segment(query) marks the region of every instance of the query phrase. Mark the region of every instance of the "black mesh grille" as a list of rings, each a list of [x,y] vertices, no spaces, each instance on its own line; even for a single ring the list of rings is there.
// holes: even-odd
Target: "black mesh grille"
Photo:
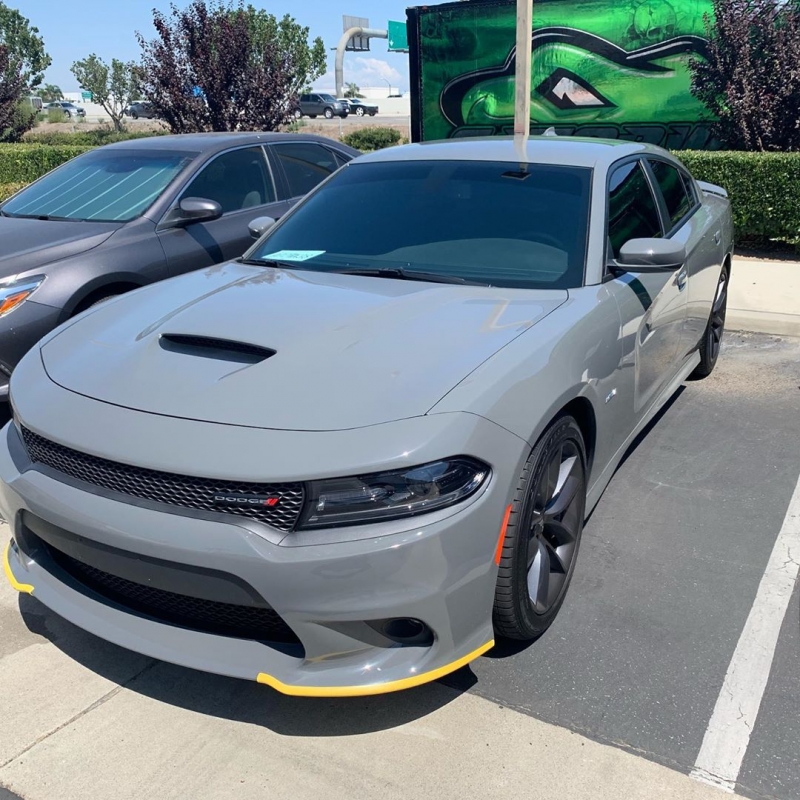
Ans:
[[[268,607],[244,606],[191,597],[143,585],[105,572],[82,562],[52,547],[47,547],[53,560],[80,583],[103,597],[158,620],[200,631],[223,635],[262,641],[299,644],[299,640],[294,632],[274,610]]]
[[[119,463],[79,452],[46,439],[23,427],[22,436],[30,458],[35,463],[40,463],[71,477],[118,493],[176,506],[239,515],[254,519],[284,531],[292,530],[298,519],[304,503],[303,483],[262,484],[225,481],[173,474]],[[217,505],[213,499],[218,495],[255,495],[279,498],[275,506],[257,505]]]

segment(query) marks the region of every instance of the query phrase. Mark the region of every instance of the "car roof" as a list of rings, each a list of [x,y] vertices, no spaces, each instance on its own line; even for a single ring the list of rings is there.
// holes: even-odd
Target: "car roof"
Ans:
[[[524,144],[518,144],[513,136],[496,136],[487,138],[469,137],[440,141],[434,141],[387,148],[361,156],[357,162],[377,162],[431,160],[455,160],[492,161],[514,163],[560,164],[593,168],[607,166],[625,156],[650,152],[661,155],[669,155],[667,151],[653,145],[626,141],[562,136],[530,136]]]
[[[104,148],[129,149],[192,151],[211,153],[225,150],[237,145],[258,144],[281,142],[314,142],[333,147],[352,155],[359,155],[358,151],[328,137],[310,134],[263,132],[210,132],[200,133],[161,135],[124,141],[105,145]]]

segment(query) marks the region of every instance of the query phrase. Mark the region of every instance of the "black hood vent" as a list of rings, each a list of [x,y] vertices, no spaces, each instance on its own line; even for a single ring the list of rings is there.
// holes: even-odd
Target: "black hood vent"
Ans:
[[[259,363],[276,354],[275,350],[245,342],[184,334],[162,334],[159,338],[159,345],[166,350],[182,354],[238,363],[251,364]]]

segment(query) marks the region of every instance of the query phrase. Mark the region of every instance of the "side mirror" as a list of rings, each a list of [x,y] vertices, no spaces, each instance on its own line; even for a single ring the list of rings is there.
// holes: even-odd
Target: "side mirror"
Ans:
[[[274,218],[267,216],[261,216],[252,220],[249,224],[248,228],[250,235],[253,239],[260,239],[263,234],[271,227],[275,224],[276,220]]]
[[[192,197],[185,197],[179,203],[179,214],[176,221],[186,224],[209,221],[214,220],[222,216],[222,207],[218,202],[208,199]]]
[[[686,259],[686,251],[684,245],[668,239],[654,238],[640,238],[630,240],[621,247],[616,263],[617,268],[638,272],[650,272],[673,271],[682,266]]]

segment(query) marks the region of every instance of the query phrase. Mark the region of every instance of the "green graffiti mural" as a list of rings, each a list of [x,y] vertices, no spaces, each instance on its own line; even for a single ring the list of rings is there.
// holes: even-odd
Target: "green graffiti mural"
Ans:
[[[564,133],[647,141],[673,148],[713,148],[708,128],[709,114],[690,92],[690,59],[703,57],[706,46],[704,16],[713,14],[710,0],[534,0],[534,19],[531,39],[532,59],[531,120],[533,133],[552,126]],[[412,124],[415,139],[429,140],[460,136],[504,134],[513,131],[516,3],[511,0],[474,1],[408,9],[413,83]]]

